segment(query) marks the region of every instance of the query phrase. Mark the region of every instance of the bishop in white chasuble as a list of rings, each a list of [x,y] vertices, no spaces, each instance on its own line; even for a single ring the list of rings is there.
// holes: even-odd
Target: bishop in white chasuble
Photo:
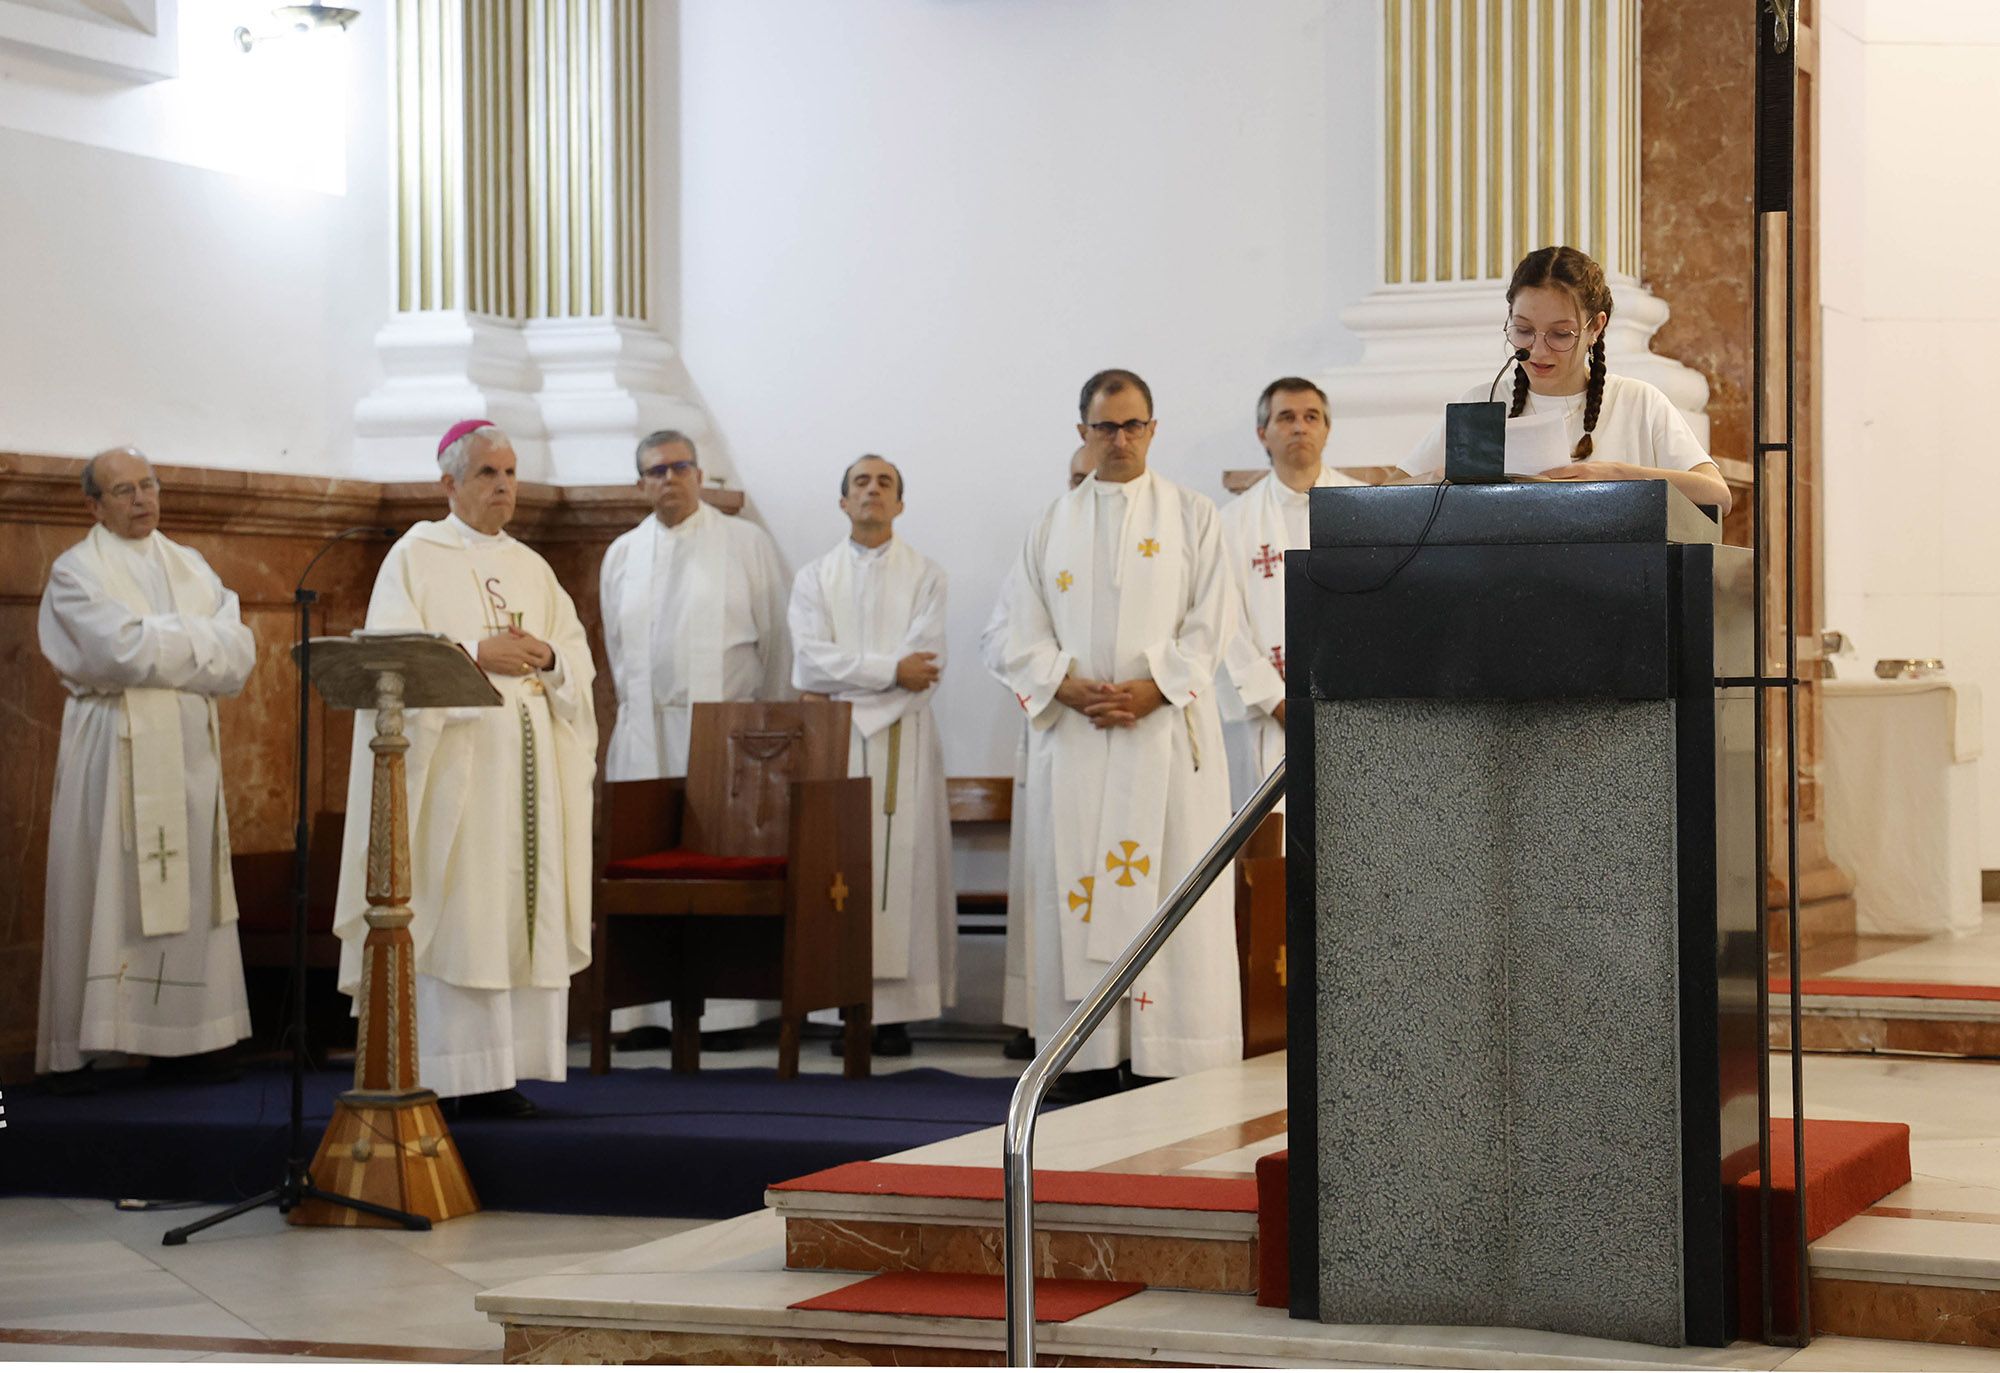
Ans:
[[[871,778],[874,882],[873,937],[873,1019],[885,1048],[901,1053],[904,1044],[879,1032],[887,1027],[934,1018],[956,999],[956,910],[943,753],[930,702],[944,665],[946,638],[946,577],[941,568],[892,533],[903,507],[901,473],[888,461],[869,455],[843,473],[841,507],[850,516],[850,538],[801,570],[794,582],[789,612],[795,686],[803,692],[851,703],[850,775]]]
[[[498,1114],[527,1113],[512,1086],[520,1079],[562,1080],[566,1076],[567,998],[571,976],[588,965],[591,947],[592,790],[597,744],[591,650],[571,599],[542,557],[503,532],[515,506],[514,453],[501,430],[486,425],[449,435],[440,456],[452,512],[442,521],[415,523],[390,550],[378,574],[367,614],[368,629],[441,632],[465,647],[503,697],[498,707],[407,710],[405,717],[419,1067],[422,1083],[448,1098],[487,1098]],[[374,712],[356,717],[335,931],[343,940],[339,985],[352,995],[358,988],[365,909]]]
[[[600,607],[606,651],[619,705],[606,756],[606,777],[610,782],[686,776],[694,703],[790,699],[791,655],[786,629],[787,585],[771,536],[750,521],[721,514],[701,500],[703,477],[692,438],[674,431],[660,431],[640,440],[636,454],[639,484],[655,511],[611,544],[600,568]],[[704,1032],[744,1028],[776,1014],[775,1003],[719,999],[706,1002],[701,1020]],[[615,1011],[612,1028],[671,1027],[671,1008],[665,1002]]]
[[[1234,615],[1218,685],[1230,764],[1232,808],[1240,808],[1284,756],[1285,634],[1284,551],[1309,547],[1309,492],[1316,487],[1365,485],[1323,464],[1329,426],[1326,399],[1313,382],[1290,376],[1271,383],[1259,399],[1257,434],[1271,461],[1273,470],[1223,507],[1221,514],[1223,545]]]
[[[1029,875],[1026,969],[1035,1037],[1042,1045],[1142,929],[1165,897],[1228,823],[1228,785],[1213,683],[1228,624],[1227,586],[1214,505],[1145,468],[1152,427],[1150,394],[1132,373],[1094,376],[1084,390],[1082,435],[1101,452],[1097,473],[1051,506],[1028,536],[1009,588],[1006,678],[1031,722],[1027,831]],[[1133,985],[1124,1004],[1072,1061],[1078,1072],[1112,1067],[1127,1057],[1141,1076],[1179,1076],[1237,1060],[1242,1053],[1231,892],[1226,883],[1212,887]]]
[[[38,1072],[74,1072],[101,1051],[183,1057],[224,1048],[251,1034],[238,937],[215,700],[241,691],[255,663],[255,641],[240,619],[238,601],[197,553],[159,534],[159,485],[149,462],[133,449],[115,449],[94,458],[84,471],[84,493],[97,523],[86,538],[57,557],[39,609],[39,644],[69,694],[62,723],[50,824],[37,1052]]]

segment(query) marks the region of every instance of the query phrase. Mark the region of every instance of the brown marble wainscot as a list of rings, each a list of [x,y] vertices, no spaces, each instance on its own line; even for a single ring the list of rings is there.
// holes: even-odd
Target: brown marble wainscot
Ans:
[[[220,704],[232,846],[241,853],[289,849],[296,773],[293,675],[287,661],[296,628],[292,589],[310,557],[336,532],[359,525],[399,527],[443,514],[444,501],[435,482],[381,483],[162,464],[156,466],[163,486],[163,531],[198,550],[240,599],[245,622],[258,640],[257,664],[243,693]],[[15,879],[0,890],[0,1082],[22,1081],[31,1073],[37,1021],[48,823],[64,694],[38,648],[35,616],[54,557],[82,537],[91,522],[80,495],[81,458],[0,452],[0,698],[9,717],[5,749],[0,749],[0,856]],[[597,568],[610,541],[645,515],[647,507],[634,486],[561,488],[524,483],[513,533],[546,556],[577,603],[598,659],[598,711],[607,736],[613,702],[597,615]],[[345,633],[362,623],[372,580],[390,541],[362,535],[335,548],[315,567],[315,633]],[[349,712],[323,712],[310,739],[309,794],[314,809],[343,808],[352,728]],[[710,503],[734,513],[742,494],[710,492]]]
[[[1756,12],[1732,0],[1678,0],[1641,10],[1641,236],[1644,280],[1673,310],[1651,346],[1703,373],[1710,385],[1711,452],[1752,456],[1754,248],[1753,239],[1755,52]],[[1823,499],[1819,471],[1818,356],[1814,187],[1818,133],[1810,63],[1800,65],[1796,217],[1796,367],[1798,514],[1797,637],[1807,646],[1817,644],[1824,617]],[[1853,933],[1853,880],[1827,853],[1818,776],[1823,733],[1816,660],[1802,660],[1799,724],[1800,941],[1804,945]],[[1769,841],[1776,856],[1768,884],[1772,947],[1782,947],[1786,936],[1782,773],[1783,716],[1774,713],[1774,777]],[[1745,546],[1752,542],[1750,502],[1740,488],[1724,526],[1725,541]],[[1767,529],[1782,527],[1781,480],[1767,483]],[[1775,624],[1784,604],[1773,572],[1765,602]],[[1798,18],[1808,30],[1818,20],[1818,4],[1804,0]],[[1766,475],[1781,478],[1782,462],[1772,462]]]

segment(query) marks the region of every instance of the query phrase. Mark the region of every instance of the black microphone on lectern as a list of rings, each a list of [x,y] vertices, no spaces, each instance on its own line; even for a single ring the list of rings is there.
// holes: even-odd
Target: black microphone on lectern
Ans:
[[[1514,366],[1527,361],[1530,355],[1530,350],[1526,348],[1517,348],[1496,374],[1492,384],[1489,388],[1489,402],[1494,401],[1499,380],[1506,373],[1508,366]]]
[[[399,537],[403,531],[395,527],[381,526],[356,526],[340,531],[327,540],[308,563],[295,586],[295,597],[304,589],[306,581],[317,562],[338,543],[358,535],[368,535],[384,537],[393,540]]]
[[[1445,472],[1447,480],[1456,485],[1505,482],[1505,431],[1508,406],[1494,399],[1500,379],[1508,369],[1527,360],[1530,350],[1516,347],[1495,376],[1486,402],[1463,402],[1446,406]]]

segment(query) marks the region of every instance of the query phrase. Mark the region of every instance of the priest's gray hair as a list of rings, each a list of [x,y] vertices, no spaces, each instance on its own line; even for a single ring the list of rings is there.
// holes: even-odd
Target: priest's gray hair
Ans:
[[[130,454],[143,459],[144,455],[132,445],[120,445],[102,451],[92,456],[85,464],[80,473],[81,488],[86,498],[93,500],[102,499],[104,492],[97,478],[97,465],[103,458],[119,454]]]
[[[684,432],[672,429],[664,429],[650,433],[640,440],[635,450],[635,464],[639,472],[643,474],[646,467],[645,456],[650,450],[672,444],[685,445],[698,468],[699,456],[694,440]]]
[[[508,442],[506,435],[498,426],[488,424],[467,432],[445,448],[438,456],[438,463],[442,473],[457,481],[463,481],[474,450],[496,441]]]
[[[1330,409],[1327,396],[1318,385],[1306,378],[1291,376],[1280,378],[1268,384],[1259,397],[1256,413],[1256,426],[1260,431],[1268,426],[1272,401],[1277,392],[1312,391],[1318,398],[1323,412],[1330,420]]]

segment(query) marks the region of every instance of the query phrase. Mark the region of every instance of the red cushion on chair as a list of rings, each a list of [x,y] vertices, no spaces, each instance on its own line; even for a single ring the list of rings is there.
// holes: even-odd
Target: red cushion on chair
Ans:
[[[704,854],[680,847],[656,853],[617,860],[607,865],[606,876],[610,878],[634,878],[700,880],[782,880],[786,874],[787,860],[784,856],[736,856]]]

